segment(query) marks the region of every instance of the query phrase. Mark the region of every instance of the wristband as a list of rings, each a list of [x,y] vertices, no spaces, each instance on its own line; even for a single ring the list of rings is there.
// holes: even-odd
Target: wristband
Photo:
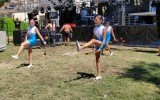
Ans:
[[[46,41],[42,40],[43,43]]]
[[[103,47],[100,47],[99,50],[101,51]]]

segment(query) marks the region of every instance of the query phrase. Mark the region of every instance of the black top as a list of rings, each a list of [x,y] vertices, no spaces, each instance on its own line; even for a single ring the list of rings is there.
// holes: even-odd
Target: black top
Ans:
[[[151,6],[154,7],[156,7],[156,2],[152,1],[152,2]]]
[[[20,29],[20,26],[21,22],[19,21],[14,21],[15,27],[16,28]]]

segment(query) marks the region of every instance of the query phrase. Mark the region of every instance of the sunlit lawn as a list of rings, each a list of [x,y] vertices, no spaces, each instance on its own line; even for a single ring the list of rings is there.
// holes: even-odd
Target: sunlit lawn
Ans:
[[[94,76],[96,76],[95,56],[91,48],[86,49],[81,52],[77,52],[74,43],[72,43],[68,46],[47,47],[47,55],[45,56],[42,54],[44,53],[43,49],[33,49],[33,67],[29,69],[22,65],[28,63],[27,58],[27,50],[24,50],[19,60],[15,60],[10,57],[10,55],[14,54],[18,51],[18,46],[13,46],[11,42],[6,51],[0,53],[0,100],[121,100],[160,100],[160,57],[158,56],[157,49],[151,48],[133,47],[115,46],[111,46],[114,53],[110,58],[108,51],[104,51],[105,55],[101,55],[101,61],[102,73],[103,79],[99,81],[94,81]]]

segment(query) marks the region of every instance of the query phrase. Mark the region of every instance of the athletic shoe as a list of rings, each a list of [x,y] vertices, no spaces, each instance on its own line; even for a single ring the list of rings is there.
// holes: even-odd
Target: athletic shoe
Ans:
[[[12,58],[16,59],[20,58],[16,55],[11,55]]]
[[[77,50],[79,53],[80,49],[80,45],[78,41],[76,41]]]
[[[112,56],[113,54],[113,52],[111,52],[109,56]]]
[[[27,68],[31,68],[32,66],[32,64],[29,64],[27,67]]]
[[[101,76],[97,76],[94,80],[101,80],[103,78]]]

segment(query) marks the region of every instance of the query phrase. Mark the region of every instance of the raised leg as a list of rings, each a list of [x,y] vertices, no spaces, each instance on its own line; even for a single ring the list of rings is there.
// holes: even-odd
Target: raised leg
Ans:
[[[17,54],[15,55],[19,56],[22,52],[25,46],[29,46],[29,42],[27,41],[22,43],[21,44],[21,45],[19,49]]]
[[[82,46],[80,46],[80,49],[82,49],[92,46],[93,44],[97,46],[101,46],[101,42],[99,40],[93,39],[89,41],[89,42]]]

